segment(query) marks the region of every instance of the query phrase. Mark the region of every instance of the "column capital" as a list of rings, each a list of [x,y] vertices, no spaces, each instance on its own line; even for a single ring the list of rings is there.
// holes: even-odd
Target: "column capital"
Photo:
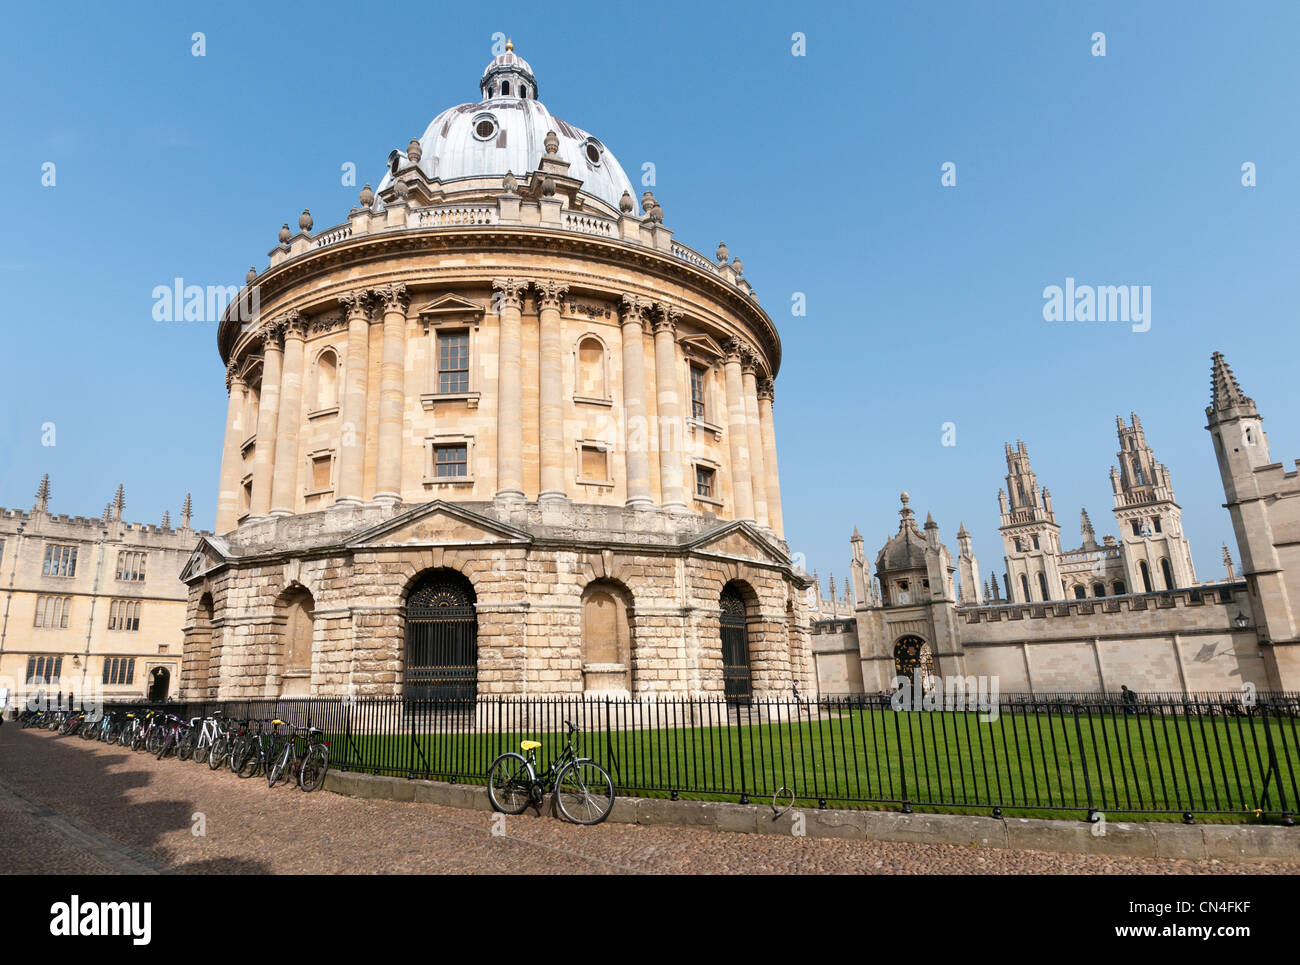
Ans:
[[[758,354],[751,345],[743,344],[741,350],[741,362],[743,371],[747,374],[756,374],[758,367]]]
[[[543,281],[535,281],[533,285],[537,293],[539,310],[549,310],[560,311],[564,300],[569,290],[569,284],[555,280],[545,280]]]
[[[493,307],[498,312],[507,308],[522,310],[522,298],[529,284],[526,279],[504,278],[496,278],[492,280],[493,296]]]
[[[383,312],[399,311],[405,314],[410,302],[410,296],[405,283],[395,283],[387,285],[378,286],[370,291],[376,302],[382,302]]]
[[[367,321],[371,319],[374,302],[374,294],[366,288],[338,295],[338,302],[349,322],[357,318]]]
[[[739,363],[744,364],[748,358],[752,357],[752,351],[744,341],[736,337],[730,337],[723,343],[724,359],[726,363]]]
[[[765,400],[769,402],[774,402],[774,379],[768,378],[758,380],[757,396],[761,400]]]
[[[308,319],[297,310],[291,310],[280,318],[284,338],[305,339],[307,333]]]
[[[282,339],[287,325],[283,318],[276,318],[267,322],[261,329],[263,352],[264,356],[267,351],[283,352]]]
[[[622,324],[634,323],[642,326],[651,312],[652,302],[648,299],[632,294],[623,294],[621,301],[621,308]]]
[[[683,316],[683,310],[666,302],[654,302],[652,311],[654,319],[654,330],[657,334],[662,331],[666,331],[675,336],[677,325]]]
[[[241,371],[242,367],[238,361],[232,359],[228,365],[225,380],[228,393],[232,391],[233,387],[237,385],[241,387],[245,386],[245,381]]]

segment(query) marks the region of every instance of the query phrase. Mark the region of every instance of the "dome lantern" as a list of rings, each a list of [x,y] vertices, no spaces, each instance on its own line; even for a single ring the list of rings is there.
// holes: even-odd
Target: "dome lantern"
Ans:
[[[505,52],[492,60],[484,71],[480,84],[483,100],[502,98],[538,99],[538,85],[530,65],[522,58],[515,55],[513,41],[508,39]]]

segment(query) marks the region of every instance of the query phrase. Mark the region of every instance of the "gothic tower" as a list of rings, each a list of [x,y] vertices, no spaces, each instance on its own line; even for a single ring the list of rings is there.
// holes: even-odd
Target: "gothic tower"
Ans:
[[[1064,599],[1059,569],[1060,531],[1054,517],[1050,492],[1039,488],[1024,441],[1017,441],[1016,448],[1006,443],[1007,489],[998,493],[1001,516],[1000,531],[1003,535],[1010,602],[1023,602]]]
[[[958,567],[960,584],[959,589],[959,602],[963,605],[973,606],[981,604],[979,566],[973,550],[972,538],[962,522],[957,535],[959,548]]]
[[[1190,548],[1181,524],[1181,509],[1176,502],[1168,470],[1165,465],[1156,461],[1152,448],[1147,444],[1141,422],[1135,413],[1131,413],[1131,424],[1126,424],[1121,416],[1116,418],[1119,443],[1118,468],[1111,467],[1111,480],[1114,496],[1114,513],[1120,533],[1121,551],[1129,592],[1140,593],[1194,586],[1196,581]]]

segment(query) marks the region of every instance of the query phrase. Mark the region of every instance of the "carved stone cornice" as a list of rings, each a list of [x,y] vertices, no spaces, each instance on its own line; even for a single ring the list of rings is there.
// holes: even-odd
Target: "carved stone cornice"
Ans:
[[[357,318],[369,321],[373,315],[374,297],[371,291],[367,289],[359,289],[338,296],[338,302],[349,322]]]
[[[326,333],[339,328],[345,327],[348,322],[344,313],[329,311],[316,316],[311,320],[310,331],[312,335]]]
[[[522,304],[523,295],[529,284],[527,280],[511,278],[496,278],[492,280],[493,298],[493,306],[495,310],[500,311],[510,308],[522,311],[523,303]]]
[[[677,326],[684,314],[682,309],[678,307],[665,302],[655,302],[652,309],[654,318],[653,329],[656,334],[666,331],[675,337]]]
[[[553,280],[534,282],[537,294],[539,310],[552,310],[557,312],[561,311],[564,301],[569,289],[568,283]]]
[[[624,294],[621,300],[621,309],[622,323],[643,325],[649,318],[652,306],[652,302],[648,299],[632,294]]]
[[[760,400],[774,401],[774,380],[769,378],[759,380],[757,388],[757,395]]]
[[[370,291],[377,303],[382,303],[382,308],[385,313],[389,312],[398,311],[405,313],[410,303],[410,298],[407,287],[404,283],[400,282],[376,287]]]

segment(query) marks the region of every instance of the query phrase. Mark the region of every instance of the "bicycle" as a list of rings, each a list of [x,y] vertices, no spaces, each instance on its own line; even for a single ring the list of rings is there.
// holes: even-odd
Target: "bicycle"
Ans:
[[[299,728],[291,726],[291,732],[277,758],[267,771],[268,785],[272,787],[281,779],[296,780],[303,791],[310,792],[322,784],[328,768],[329,745],[320,735],[324,733],[316,727]],[[301,758],[298,753],[298,742],[301,738],[306,744]]]
[[[578,756],[574,737],[579,728],[565,720],[568,731],[567,747],[539,776],[535,751],[542,746],[539,741],[527,740],[520,742],[523,753],[507,752],[497,757],[488,770],[488,792],[493,808],[507,814],[520,814],[530,805],[540,807],[545,792],[554,790],[553,799],[561,815],[570,822],[581,825],[594,825],[604,820],[612,809],[615,797],[613,780],[607,771],[593,759]]]

